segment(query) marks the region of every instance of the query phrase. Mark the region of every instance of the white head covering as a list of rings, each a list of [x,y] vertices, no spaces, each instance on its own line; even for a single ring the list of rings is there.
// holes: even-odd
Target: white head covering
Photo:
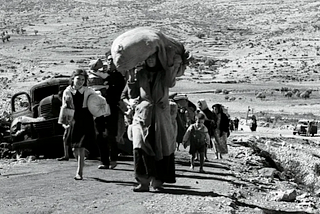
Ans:
[[[205,99],[199,99],[197,103],[198,103],[198,108],[203,111],[204,110],[208,108],[208,106]]]
[[[186,94],[177,94],[177,95],[173,97],[174,102],[175,101],[182,100],[183,99],[188,100],[188,98]]]

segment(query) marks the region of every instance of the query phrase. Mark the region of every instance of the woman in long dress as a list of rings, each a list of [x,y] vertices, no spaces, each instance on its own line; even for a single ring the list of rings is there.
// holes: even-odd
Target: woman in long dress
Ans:
[[[222,155],[226,154],[228,153],[227,140],[229,133],[229,120],[228,116],[224,113],[222,104],[216,104],[212,106],[212,110],[215,115],[216,128],[214,129],[214,133],[213,133],[215,141],[214,143],[214,147],[217,159],[222,159]]]
[[[69,126],[70,135],[68,135],[68,140],[70,143],[74,153],[75,157],[78,161],[78,165],[76,173],[75,180],[83,180],[83,172],[85,153],[85,148],[89,147],[91,142],[92,144],[95,139],[95,135],[94,122],[92,114],[88,111],[87,101],[90,94],[96,93],[93,89],[87,86],[88,75],[86,71],[81,69],[76,69],[72,74],[70,78],[70,85],[64,90],[62,100],[62,106],[68,106],[68,108],[74,109],[74,115],[73,119],[70,124],[63,124]]]
[[[135,177],[139,184],[133,191],[138,192],[144,192],[149,191],[150,181],[152,186],[156,190],[163,189],[163,182],[170,183],[176,183],[175,172],[174,152],[176,148],[175,130],[174,130],[170,114],[169,95],[169,88],[174,86],[176,74],[174,72],[164,70],[157,56],[157,52],[148,58],[145,62],[145,68],[141,70],[137,73],[136,79],[139,90],[140,101],[137,105],[133,119],[132,128],[133,145],[134,151]]]

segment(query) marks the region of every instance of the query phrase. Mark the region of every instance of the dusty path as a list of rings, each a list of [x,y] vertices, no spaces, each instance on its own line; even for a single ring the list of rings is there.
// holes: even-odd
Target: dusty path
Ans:
[[[227,160],[214,160],[214,153],[210,150],[208,156],[210,161],[205,163],[205,174],[197,172],[197,166],[194,171],[189,169],[189,157],[186,149],[176,152],[176,166],[177,182],[173,184],[166,184],[164,192],[156,192],[152,190],[148,193],[135,193],[131,190],[136,184],[133,175],[133,164],[132,157],[122,158],[115,170],[97,170],[98,160],[87,160],[84,170],[84,180],[76,182],[73,178],[76,168],[76,163],[75,159],[65,162],[60,162],[51,159],[47,160],[43,159],[31,161],[23,160],[18,161],[8,160],[0,160],[0,210],[0,214],[31,213],[131,213],[135,214],[154,213],[258,213],[277,210],[296,211],[300,209],[296,204],[266,200],[267,193],[290,183],[282,183],[278,181],[269,183],[262,179],[257,179],[249,183],[247,178],[241,179],[245,176],[241,170],[245,166],[242,159],[231,157]],[[235,153],[246,148],[230,144],[230,154]]]
[[[133,164],[132,160],[121,161],[115,170],[97,170],[98,161],[90,160],[86,161],[83,181],[77,181],[73,180],[76,167],[76,162],[73,158],[68,162],[58,162],[54,160],[38,160],[24,163],[18,162],[13,162],[8,166],[3,166],[1,170],[0,183],[1,189],[0,198],[0,213],[76,213],[157,213],[163,212],[167,213],[188,212],[193,212],[202,209],[208,209],[208,202],[216,201],[213,197],[215,192],[226,196],[232,188],[232,183],[235,179],[232,175],[228,162],[211,162],[206,164],[207,174],[201,174],[196,171],[191,171],[187,165],[186,151],[180,153],[181,157],[177,161],[177,184],[167,184],[165,193],[133,193],[132,188],[136,185],[133,175]],[[212,209],[220,209],[218,205],[211,204]],[[189,206],[190,201],[197,206]],[[220,185],[214,185],[217,181]]]

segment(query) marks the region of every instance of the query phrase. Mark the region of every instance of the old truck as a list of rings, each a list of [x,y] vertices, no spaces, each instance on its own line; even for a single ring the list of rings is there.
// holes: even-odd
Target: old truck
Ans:
[[[303,119],[299,120],[293,130],[293,135],[297,135],[295,134],[302,135],[308,135],[315,136],[313,135],[317,134],[317,123],[315,121],[311,120],[310,120]]]
[[[50,102],[44,104],[41,109],[42,112],[38,112],[39,104],[41,100],[47,97],[58,93],[61,87],[65,87],[69,85],[69,77],[65,76],[58,76],[48,79],[33,86],[27,91],[18,92],[11,97],[11,109],[12,123],[10,128],[10,132],[12,144],[12,149],[20,152],[28,150],[29,151],[36,155],[55,156],[63,155],[63,147],[62,138],[64,129],[58,122],[58,118],[48,118],[40,117],[41,114],[46,114],[46,111],[51,111],[52,106]]]
[[[31,87],[29,91],[25,91],[14,94],[11,99],[12,122],[10,127],[11,143],[12,149],[17,151],[19,153],[30,152],[35,155],[43,155],[47,157],[58,157],[63,155],[63,137],[64,129],[61,124],[58,124],[58,116],[52,118],[42,117],[53,110],[53,106],[49,99],[44,99],[57,94],[59,91],[69,85],[69,76],[57,76],[39,83]],[[119,144],[119,152],[124,153],[132,153],[132,143],[125,139],[125,144]],[[90,153],[90,157],[95,158],[99,156],[99,151],[96,143],[93,142],[88,149]],[[96,90],[100,90],[99,84],[90,82],[90,86]],[[41,112],[39,112],[39,104],[41,100],[48,100],[47,102],[43,102],[41,106]]]

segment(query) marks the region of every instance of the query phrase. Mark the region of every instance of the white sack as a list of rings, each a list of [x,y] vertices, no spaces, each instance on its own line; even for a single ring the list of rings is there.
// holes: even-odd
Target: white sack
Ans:
[[[109,116],[111,112],[110,111],[110,107],[107,103],[105,98],[103,96],[96,94],[91,94],[88,98],[87,105],[90,112],[94,117],[107,116]]]
[[[139,63],[145,61],[149,56],[158,51],[158,57],[163,67],[166,71],[174,69],[177,73],[177,76],[181,76],[184,72],[188,63],[189,53],[185,49],[183,44],[173,39],[168,37],[163,34],[158,30],[148,27],[139,27],[128,31],[118,36],[113,42],[111,48],[111,52],[113,59],[113,61],[118,71],[123,72],[133,68]]]

